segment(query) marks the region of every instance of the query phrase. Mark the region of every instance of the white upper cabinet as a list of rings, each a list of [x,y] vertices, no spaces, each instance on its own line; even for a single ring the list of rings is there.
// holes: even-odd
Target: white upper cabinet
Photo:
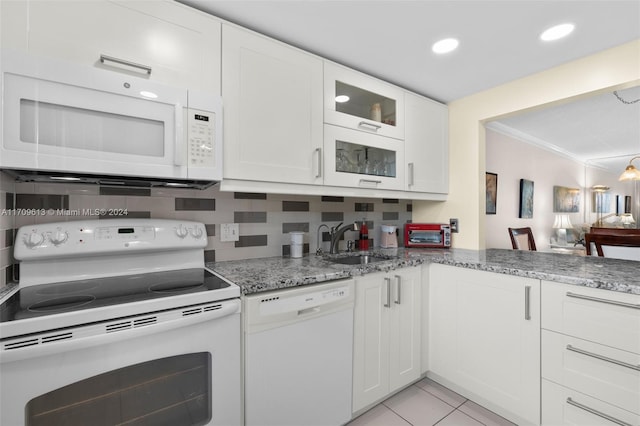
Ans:
[[[223,24],[222,94],[225,102],[224,127],[225,131],[224,178],[232,179],[301,184],[323,184],[322,171],[322,61],[317,57],[255,33],[231,25]]]
[[[325,114],[324,119],[326,123],[337,125],[370,133],[404,140],[404,93],[402,89],[356,71],[325,61],[324,66],[324,104]]]
[[[11,26],[1,34],[11,36],[11,41],[3,41],[3,47],[26,48],[32,53],[85,64],[149,79],[160,83],[220,94],[220,21],[208,15],[172,1],[116,1],[96,0],[92,1],[41,1],[3,2],[2,23],[9,22]]]
[[[448,138],[448,110],[447,106],[405,91],[405,130],[406,186],[406,191],[448,194],[449,161]]]
[[[371,134],[333,125],[325,125],[324,130],[325,171],[324,185],[343,186],[357,188],[404,190],[404,143],[400,140]]]

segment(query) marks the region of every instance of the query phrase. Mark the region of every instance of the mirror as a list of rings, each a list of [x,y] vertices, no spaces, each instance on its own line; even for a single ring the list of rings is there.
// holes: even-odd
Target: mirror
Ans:
[[[585,228],[601,222],[607,227],[640,228],[640,181],[618,181],[619,177],[634,156],[640,155],[640,86],[608,90],[501,118],[486,124],[486,171],[498,174],[499,195],[496,216],[487,215],[486,248],[510,248],[506,227],[532,227],[539,246],[548,246],[553,243],[556,231],[552,227],[558,213],[554,207],[554,187],[580,189],[579,205],[576,211],[567,212],[573,225],[573,237],[578,239]],[[533,181],[534,205],[532,217],[521,217],[519,179]],[[630,213],[636,223],[627,223],[629,216],[624,216],[625,212]],[[640,169],[640,158],[633,164]]]

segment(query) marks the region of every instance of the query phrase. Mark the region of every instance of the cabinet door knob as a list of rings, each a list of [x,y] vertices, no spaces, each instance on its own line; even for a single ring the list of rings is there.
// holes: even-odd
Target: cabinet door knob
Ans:
[[[397,291],[395,303],[397,304],[401,304],[401,293],[402,281],[402,277],[399,275],[395,275],[395,277],[397,281]]]

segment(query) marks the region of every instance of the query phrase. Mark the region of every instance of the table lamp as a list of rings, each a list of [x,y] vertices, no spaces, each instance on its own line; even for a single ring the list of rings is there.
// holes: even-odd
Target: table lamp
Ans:
[[[555,216],[555,222],[554,220],[553,228],[557,230],[557,241],[558,245],[567,245],[567,229],[572,229],[573,227],[570,221],[568,214],[559,214]]]

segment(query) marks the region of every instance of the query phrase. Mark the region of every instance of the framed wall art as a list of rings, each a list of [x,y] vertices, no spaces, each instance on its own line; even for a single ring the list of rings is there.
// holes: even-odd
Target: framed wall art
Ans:
[[[495,173],[486,172],[486,214],[496,214],[497,200],[497,178],[499,176]]]
[[[575,213],[580,211],[580,189],[558,186],[553,186],[553,212],[566,213]]]
[[[520,179],[520,193],[519,214],[519,218],[533,218],[533,204],[534,186],[534,182],[529,180],[524,179]]]

